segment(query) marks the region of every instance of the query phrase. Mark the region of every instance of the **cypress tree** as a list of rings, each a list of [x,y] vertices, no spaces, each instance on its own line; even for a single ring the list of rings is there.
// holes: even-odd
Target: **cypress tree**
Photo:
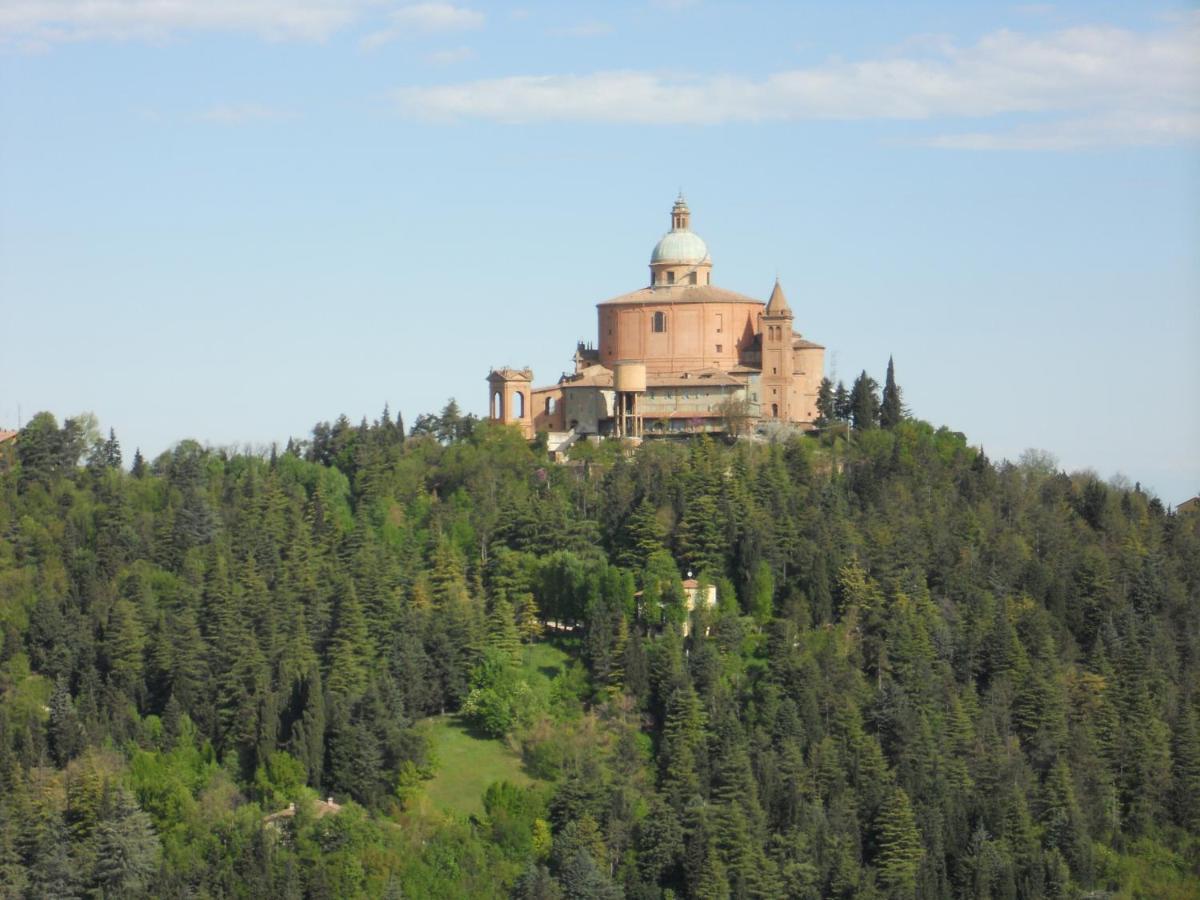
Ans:
[[[893,358],[889,357],[880,413],[880,426],[890,429],[899,424],[903,417],[903,410],[900,390],[895,381]]]

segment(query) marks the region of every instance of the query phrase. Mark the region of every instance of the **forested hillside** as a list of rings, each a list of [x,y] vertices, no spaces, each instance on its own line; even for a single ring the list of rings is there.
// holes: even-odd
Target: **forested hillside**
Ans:
[[[957,433],[902,418],[898,402],[883,415],[851,409],[857,429],[772,443],[654,442],[627,456],[614,445],[578,445],[571,463],[557,466],[513,432],[446,411],[420,418],[410,434],[387,414],[356,427],[343,418],[276,453],[215,451],[190,441],[126,469],[116,437],[100,438],[87,420],[35,416],[0,461],[0,897],[1032,898],[1037,897],[1200,897],[1200,516],[1173,515],[1141,491],[1059,472],[1041,455],[996,465]],[[480,741],[506,741],[524,760],[523,783],[493,783],[475,816],[440,811],[424,793],[441,766],[423,719],[455,713]],[[687,573],[716,588],[717,606],[687,613]],[[537,669],[535,650],[569,654],[560,669]]]

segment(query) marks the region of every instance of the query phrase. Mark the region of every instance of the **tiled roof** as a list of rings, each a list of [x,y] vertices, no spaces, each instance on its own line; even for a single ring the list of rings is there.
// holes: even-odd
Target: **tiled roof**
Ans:
[[[0,430],[0,443],[10,440],[18,436],[19,432],[8,430]]]
[[[766,308],[767,315],[780,315],[789,314],[791,311],[778,278],[775,283]]]
[[[728,303],[752,303],[762,306],[763,302],[751,297],[710,285],[675,285],[647,287],[601,302],[598,306],[633,304],[664,304],[709,302]]]
[[[741,386],[744,382],[721,370],[706,370],[708,371],[677,373],[653,374],[647,374],[647,387],[693,387],[716,386]]]
[[[489,381],[498,378],[512,380],[532,380],[532,371],[528,367],[524,369],[517,369],[509,367],[494,368],[489,375]]]

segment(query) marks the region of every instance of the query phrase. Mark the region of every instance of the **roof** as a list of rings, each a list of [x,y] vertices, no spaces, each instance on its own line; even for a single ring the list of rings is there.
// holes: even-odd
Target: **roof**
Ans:
[[[647,388],[662,387],[725,386],[742,386],[744,382],[722,370],[715,369],[676,373],[647,374]]]
[[[765,310],[766,314],[771,316],[780,315],[790,315],[791,311],[778,278],[777,278]]]
[[[819,344],[797,336],[793,339],[793,349],[825,349],[824,345]]]
[[[697,264],[710,261],[706,243],[696,234],[689,230],[676,230],[668,233],[661,238],[652,251],[651,263],[677,262],[687,264]]]
[[[533,377],[532,370],[527,367],[520,370],[508,367],[492,369],[488,377],[488,381],[499,380],[520,380],[531,381]]]
[[[318,799],[314,801],[312,809],[315,818],[322,818],[327,815],[338,814],[343,807],[334,801],[331,795],[326,801]],[[289,803],[287,808],[265,816],[262,820],[264,824],[270,824],[286,818],[293,818],[296,814],[296,803]]]
[[[647,388],[666,387],[743,386],[745,381],[736,377],[728,371],[714,367],[708,368],[672,373],[647,373],[646,380]],[[567,376],[556,386],[561,389],[582,388],[612,388],[614,384],[614,375],[613,371],[601,365],[594,365],[586,368],[577,375]],[[760,370],[739,367],[740,371],[755,372]]]
[[[599,364],[595,364],[587,367],[577,374],[565,376],[559,383],[559,387],[564,389],[586,387],[613,387],[613,371]]]
[[[1184,501],[1177,505],[1175,509],[1176,513],[1188,513],[1200,511],[1200,496],[1196,496]]]
[[[16,438],[20,432],[8,430],[0,430],[0,443]]]
[[[762,307],[762,302],[751,297],[711,285],[701,285],[677,284],[672,285],[647,287],[600,302],[597,306],[633,304],[666,304],[689,303],[752,303]]]

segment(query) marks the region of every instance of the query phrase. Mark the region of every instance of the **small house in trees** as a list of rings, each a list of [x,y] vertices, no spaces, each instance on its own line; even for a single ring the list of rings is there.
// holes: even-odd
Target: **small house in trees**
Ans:
[[[701,602],[708,609],[716,608],[717,603],[717,587],[712,584],[705,585],[702,593],[700,583],[697,579],[690,577],[682,582],[686,604],[687,616],[682,626],[684,637],[689,636],[691,628],[692,615]]]

